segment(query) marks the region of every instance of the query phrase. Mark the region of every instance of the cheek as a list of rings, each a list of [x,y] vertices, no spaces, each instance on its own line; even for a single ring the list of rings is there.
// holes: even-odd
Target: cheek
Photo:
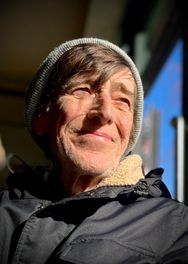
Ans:
[[[67,98],[63,98],[65,99],[60,101],[59,108],[59,113],[61,121],[63,121],[62,123],[63,127],[64,126],[68,125],[71,121],[77,118],[77,117],[85,112],[83,108],[83,104],[78,103],[77,101],[71,100],[65,100]],[[63,116],[63,120],[62,119],[61,115]]]
[[[75,128],[79,128],[83,125],[83,121],[85,118],[87,114],[89,106],[89,103],[87,102],[81,102],[77,100],[74,98],[64,98],[60,101],[58,115],[59,115],[58,124],[59,131],[58,131],[60,136],[66,133],[67,132],[71,132],[68,130],[71,130]]]
[[[63,125],[67,123],[73,118],[74,118],[75,114],[78,110],[75,106],[74,102],[70,101],[72,100],[67,100],[67,98],[63,96],[58,100],[56,110],[54,114],[58,117],[58,123],[59,125]]]
[[[59,117],[55,120],[57,121],[55,125],[56,125],[56,135],[57,139],[60,138],[64,137],[73,130],[76,126],[80,126],[80,124],[78,124],[78,118],[80,115],[80,113],[79,108],[71,107],[70,106],[67,112],[65,107],[64,109],[59,111],[58,116]]]
[[[131,115],[128,115],[124,116],[117,121],[119,121],[118,124],[118,128],[120,135],[122,141],[127,142],[128,142],[130,137],[133,126],[133,116]]]

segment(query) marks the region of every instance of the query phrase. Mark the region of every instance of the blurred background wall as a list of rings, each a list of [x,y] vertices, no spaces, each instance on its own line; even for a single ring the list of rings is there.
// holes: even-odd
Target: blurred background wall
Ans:
[[[0,7],[0,128],[0,187],[4,188],[8,171],[4,157],[15,153],[31,166],[44,165],[48,163],[40,150],[33,142],[26,130],[24,117],[25,93],[34,73],[41,62],[54,47],[67,40],[82,37],[98,37],[114,42],[124,49],[134,60],[138,67],[143,79],[146,101],[145,106],[143,132],[136,149],[143,157],[146,169],[162,166],[165,170],[164,179],[174,197],[188,202],[188,181],[186,177],[188,169],[186,163],[188,151],[186,129],[188,121],[188,111],[187,103],[188,99],[186,69],[187,71],[187,34],[185,27],[187,16],[185,1],[181,0],[36,0],[0,0]]]

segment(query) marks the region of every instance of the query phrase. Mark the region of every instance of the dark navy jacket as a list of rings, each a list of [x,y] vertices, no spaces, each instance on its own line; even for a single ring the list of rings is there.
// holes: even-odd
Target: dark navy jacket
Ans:
[[[17,264],[49,264],[65,263],[88,264],[113,264],[136,263],[188,263],[188,208],[184,205],[171,199],[168,191],[160,178],[161,169],[151,172],[143,179],[133,186],[125,186],[103,187],[71,197],[58,198],[43,186],[39,179],[35,182],[35,177],[30,181],[26,174],[19,182],[14,174],[13,179],[9,189],[1,192],[0,223],[0,264],[10,263]]]

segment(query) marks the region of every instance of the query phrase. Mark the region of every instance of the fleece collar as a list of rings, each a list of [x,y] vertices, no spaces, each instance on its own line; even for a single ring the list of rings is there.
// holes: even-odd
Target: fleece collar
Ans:
[[[120,186],[135,185],[140,179],[144,179],[144,176],[142,164],[142,160],[140,156],[135,154],[134,155],[130,155],[126,157],[127,158],[122,161],[121,161],[117,169],[108,177],[103,178],[103,180],[95,187],[110,186]]]

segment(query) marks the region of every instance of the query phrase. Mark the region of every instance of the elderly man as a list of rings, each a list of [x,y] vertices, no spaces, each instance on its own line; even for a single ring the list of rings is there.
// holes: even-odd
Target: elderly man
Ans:
[[[161,179],[162,169],[155,169],[145,176],[141,158],[137,155],[131,154],[139,136],[142,124],[143,106],[143,89],[139,74],[135,65],[125,52],[115,45],[107,41],[94,38],[83,38],[65,42],[51,52],[41,65],[29,88],[26,103],[26,115],[27,127],[33,138],[53,163],[50,169],[33,169],[23,163],[23,169],[8,178],[9,189],[1,193],[1,206],[0,227],[1,233],[0,252],[0,263],[36,263],[77,263],[81,264],[130,263],[188,263],[188,208],[184,205],[172,200],[168,191]]]

